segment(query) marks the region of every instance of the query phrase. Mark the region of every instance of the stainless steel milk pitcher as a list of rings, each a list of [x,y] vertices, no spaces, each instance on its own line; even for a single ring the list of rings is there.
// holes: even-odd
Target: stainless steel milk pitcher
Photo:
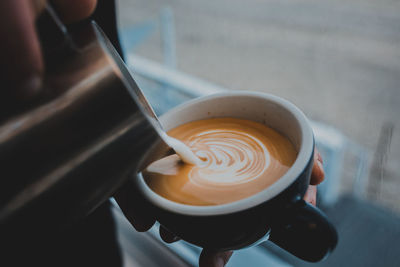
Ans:
[[[63,41],[45,52],[50,62],[47,66],[41,95],[35,105],[2,121],[0,125],[0,228],[6,232],[7,224],[17,224],[27,220],[29,227],[64,224],[87,214],[110,196],[126,180],[130,173],[137,171],[138,164],[149,147],[162,142],[157,131],[157,121],[152,117],[154,114],[117,53],[99,27],[93,22],[80,27],[72,33],[65,34],[63,25],[57,25]]]

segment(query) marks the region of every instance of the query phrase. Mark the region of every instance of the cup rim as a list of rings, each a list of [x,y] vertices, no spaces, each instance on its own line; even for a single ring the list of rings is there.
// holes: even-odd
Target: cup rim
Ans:
[[[143,193],[147,200],[156,206],[165,210],[183,215],[198,216],[205,216],[222,215],[240,212],[259,205],[270,200],[281,193],[293,183],[303,172],[312,156],[314,144],[314,136],[309,121],[301,110],[289,101],[277,96],[266,93],[246,91],[232,91],[219,93],[197,98],[186,102],[172,109],[160,117],[160,121],[168,114],[174,114],[186,109],[192,105],[212,99],[230,97],[254,97],[263,98],[281,106],[291,113],[300,125],[301,135],[301,145],[296,160],[292,166],[281,178],[271,185],[263,190],[251,196],[232,202],[220,205],[200,206],[188,205],[175,202],[167,199],[159,195],[149,188],[140,172],[136,175],[136,179],[139,190]]]

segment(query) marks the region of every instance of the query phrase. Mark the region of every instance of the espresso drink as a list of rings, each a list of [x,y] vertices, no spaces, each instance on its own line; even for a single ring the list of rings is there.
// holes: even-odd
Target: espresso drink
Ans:
[[[284,136],[273,129],[260,123],[248,120],[232,118],[216,118],[190,122],[179,126],[169,131],[168,135],[180,140],[188,146],[200,160],[197,165],[185,164],[176,154],[168,156],[150,164],[143,172],[143,176],[146,182],[153,191],[169,200],[188,205],[216,205],[228,203],[248,197],[262,191],[283,176],[295,161],[297,153],[292,143]]]

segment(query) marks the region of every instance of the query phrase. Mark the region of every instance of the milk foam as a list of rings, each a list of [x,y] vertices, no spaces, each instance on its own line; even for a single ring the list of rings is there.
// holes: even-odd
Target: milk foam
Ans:
[[[217,129],[202,132],[192,136],[189,140],[189,146],[194,148],[195,154],[204,160],[203,164],[193,167],[189,173],[189,177],[194,183],[201,184],[205,182],[219,184],[236,184],[248,182],[253,179],[257,179],[268,167],[270,163],[270,158],[268,150],[262,142],[253,136],[248,134],[232,130],[222,129]]]

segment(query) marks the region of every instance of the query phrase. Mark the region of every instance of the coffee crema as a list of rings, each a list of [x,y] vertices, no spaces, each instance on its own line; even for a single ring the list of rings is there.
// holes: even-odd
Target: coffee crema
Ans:
[[[186,164],[181,161],[178,155],[170,155],[152,163],[143,172],[143,176],[147,184],[153,191],[167,199],[183,204],[200,206],[225,204],[251,196],[263,190],[278,180],[294,163],[297,153],[292,143],[284,136],[275,130],[263,124],[249,120],[233,118],[214,118],[190,122],[179,126],[169,131],[168,135],[180,140],[188,146],[202,160],[196,165]]]

